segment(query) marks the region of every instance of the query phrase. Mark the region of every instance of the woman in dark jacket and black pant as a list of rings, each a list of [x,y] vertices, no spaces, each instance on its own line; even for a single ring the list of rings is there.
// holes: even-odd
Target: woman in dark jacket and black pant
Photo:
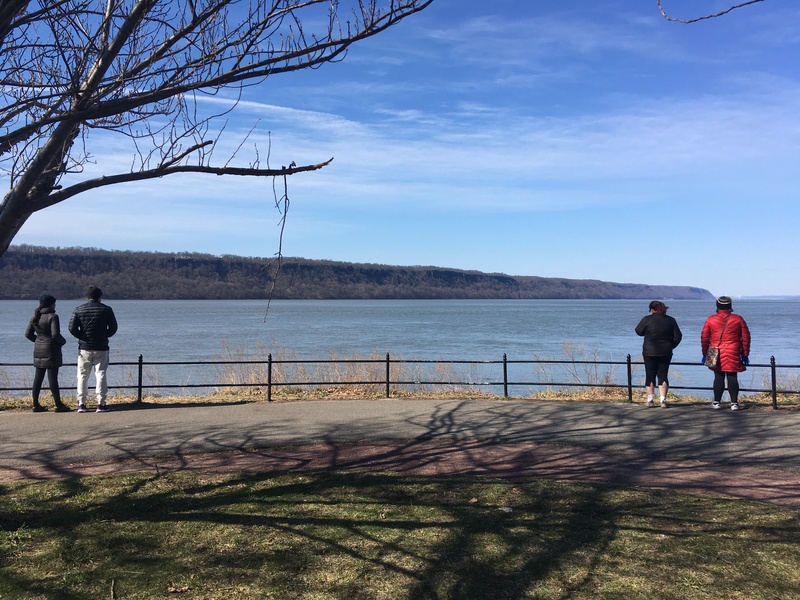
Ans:
[[[25,337],[35,343],[34,350],[34,359],[35,375],[32,389],[33,407],[33,412],[42,412],[48,410],[39,403],[39,397],[45,374],[47,374],[51,393],[54,400],[56,412],[70,412],[69,408],[61,402],[58,380],[58,371],[62,363],[62,347],[66,342],[65,338],[61,335],[59,318],[55,311],[56,298],[48,294],[40,296],[39,305],[25,331]]]
[[[666,399],[669,386],[668,377],[668,372],[674,348],[678,346],[682,339],[682,334],[675,319],[665,314],[668,307],[661,301],[652,301],[649,306],[650,314],[642,319],[635,329],[637,334],[644,337],[642,352],[645,366],[645,385],[647,392],[647,406],[653,406],[655,383],[657,378],[660,394],[660,403],[662,407],[667,408]]]

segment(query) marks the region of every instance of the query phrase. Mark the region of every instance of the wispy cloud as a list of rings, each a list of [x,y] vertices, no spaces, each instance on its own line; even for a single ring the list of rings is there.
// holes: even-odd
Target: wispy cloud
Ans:
[[[434,264],[514,273],[699,285],[734,293],[800,293],[800,280],[788,263],[779,279],[762,266],[794,254],[788,245],[800,216],[794,196],[800,180],[796,165],[800,150],[800,79],[789,57],[797,53],[800,8],[780,4],[696,28],[666,23],[652,6],[626,2],[498,3],[460,1],[437,4],[394,31],[353,49],[345,62],[302,75],[280,78],[258,90],[246,90],[215,151],[221,161],[230,156],[255,123],[257,127],[236,158],[243,162],[269,155],[270,165],[315,163],[335,157],[331,166],[289,180],[291,204],[285,251],[307,257],[400,264]],[[277,214],[271,180],[183,176],[96,192],[37,216],[24,228],[22,241],[112,247],[271,255],[277,247]],[[737,253],[737,290],[725,282],[731,275],[697,261],[711,221],[740,240],[754,235],[758,242]],[[96,138],[97,172],[127,167],[131,153],[113,138]],[[662,243],[662,221],[670,236],[658,274],[653,274],[646,242]],[[232,100],[219,96],[202,100],[207,111],[227,107]]]

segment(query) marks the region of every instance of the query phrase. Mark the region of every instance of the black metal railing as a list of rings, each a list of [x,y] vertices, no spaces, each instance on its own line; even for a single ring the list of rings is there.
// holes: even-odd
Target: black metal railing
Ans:
[[[627,400],[633,402],[634,387],[634,369],[644,365],[639,361],[633,361],[628,354],[625,361],[577,360],[573,359],[549,360],[509,360],[504,353],[502,360],[447,360],[393,359],[388,352],[383,358],[329,359],[276,359],[270,354],[263,360],[165,361],[145,361],[141,354],[135,362],[114,362],[109,365],[131,367],[135,375],[135,383],[109,386],[112,390],[135,390],[137,402],[142,402],[144,390],[182,389],[266,388],[267,400],[272,401],[273,390],[284,387],[352,386],[379,385],[383,387],[387,398],[391,397],[392,389],[407,386],[420,388],[436,386],[462,388],[488,387],[502,390],[502,396],[511,397],[511,388],[613,388],[627,391]],[[224,381],[183,383],[145,383],[145,368],[198,366],[205,367],[223,367],[227,365],[244,366],[259,365],[267,370],[263,380],[236,382]],[[625,366],[625,381],[616,381],[608,375],[598,380],[590,377],[584,382],[573,374],[572,381],[548,380],[527,380],[511,376],[509,367],[526,366],[538,367],[560,365],[566,369],[580,367]],[[279,382],[274,376],[276,367],[307,365],[312,364],[343,364],[377,365],[369,379],[344,380],[328,378],[293,380],[286,379],[283,372]],[[456,380],[404,376],[403,365],[433,365],[442,366],[465,365],[491,369],[497,376],[489,375],[480,379]],[[740,392],[770,394],[772,401],[772,408],[778,409],[778,395],[800,395],[800,391],[788,389],[780,384],[778,368],[785,370],[800,369],[800,365],[777,365],[774,355],[768,364],[751,364],[748,369],[764,369],[769,374],[762,380],[769,383],[767,388],[741,387]],[[712,387],[671,385],[670,390],[711,391]],[[0,387],[2,392],[23,392],[30,387]],[[706,368],[698,363],[675,362],[673,366]],[[30,367],[30,364],[0,363],[0,367]],[[788,382],[796,382],[798,378],[792,377]]]

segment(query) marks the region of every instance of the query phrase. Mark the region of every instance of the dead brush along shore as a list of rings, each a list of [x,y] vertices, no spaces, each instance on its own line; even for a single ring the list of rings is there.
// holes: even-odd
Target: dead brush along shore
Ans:
[[[150,405],[202,406],[260,402],[267,402],[267,394],[265,388],[239,388],[234,391],[225,390],[203,395],[145,395],[140,404],[133,395],[113,394],[109,396],[109,406],[128,409],[145,408]],[[367,399],[386,400],[382,383],[365,386],[322,386],[310,388],[281,387],[272,393],[272,402],[361,400]],[[585,388],[578,390],[548,390],[526,396],[513,396],[512,400],[582,402],[627,402],[627,391],[623,388]],[[408,392],[392,391],[391,398],[404,399],[434,399],[503,400],[501,396],[468,389],[452,389],[443,391]],[[29,396],[1,396],[0,401],[0,411],[29,411],[31,407]],[[741,395],[740,399],[748,408],[763,409],[772,409],[772,399],[770,394]],[[679,395],[669,392],[668,403],[674,407],[709,404],[709,400],[691,395]],[[800,410],[800,395],[778,394],[778,402],[780,410]],[[41,399],[43,405],[52,408],[52,400],[49,394],[43,393]],[[634,396],[634,403],[645,404],[644,394],[638,391]],[[74,399],[62,396],[65,403],[75,408]]]

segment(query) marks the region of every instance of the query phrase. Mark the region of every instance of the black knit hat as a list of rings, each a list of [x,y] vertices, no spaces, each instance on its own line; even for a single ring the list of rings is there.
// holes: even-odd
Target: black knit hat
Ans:
[[[47,294],[42,294],[39,299],[39,308],[45,308],[51,306],[56,303],[56,299],[54,296]]]
[[[732,310],[732,299],[728,296],[720,296],[716,301],[716,305],[718,310]]]

